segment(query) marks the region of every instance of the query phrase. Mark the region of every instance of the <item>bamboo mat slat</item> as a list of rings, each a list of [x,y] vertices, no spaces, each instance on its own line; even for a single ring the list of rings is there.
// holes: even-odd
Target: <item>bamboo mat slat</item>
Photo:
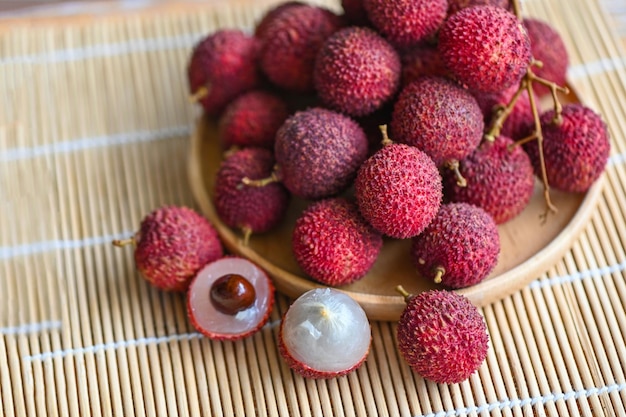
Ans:
[[[603,192],[592,218],[568,251],[521,291],[481,309],[490,333],[490,348],[484,365],[464,383],[447,386],[427,382],[409,369],[396,350],[395,323],[372,322],[373,348],[364,366],[348,376],[332,380],[309,381],[293,374],[280,358],[276,345],[277,326],[290,301],[280,295],[268,325],[252,337],[234,343],[211,341],[197,334],[187,320],[183,296],[155,291],[137,275],[130,251],[113,248],[110,240],[131,235],[146,212],[165,204],[196,206],[186,178],[189,135],[200,110],[188,103],[184,68],[194,42],[219,27],[251,28],[264,10],[279,0],[258,2],[188,3],[126,14],[0,21],[0,417],[9,416],[422,416],[435,417],[458,416],[626,416],[626,105],[626,13],[623,1],[523,0],[523,13],[550,21],[562,33],[572,61],[568,79],[585,103],[602,114],[610,129],[612,149]],[[315,2],[339,10],[337,1],[322,0]]]

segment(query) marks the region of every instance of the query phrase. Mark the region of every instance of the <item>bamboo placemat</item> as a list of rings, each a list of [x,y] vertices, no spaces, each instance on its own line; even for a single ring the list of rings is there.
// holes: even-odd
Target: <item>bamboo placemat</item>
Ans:
[[[609,125],[613,146],[603,194],[589,224],[562,259],[520,292],[482,309],[492,341],[486,363],[466,382],[451,386],[429,383],[410,371],[396,351],[394,323],[372,322],[373,348],[364,366],[350,376],[326,381],[306,380],[292,374],[276,351],[276,326],[289,301],[280,295],[270,324],[252,337],[238,342],[215,342],[199,336],[187,322],[183,297],[153,290],[136,273],[130,251],[115,249],[110,240],[130,235],[147,212],[166,203],[196,207],[185,176],[189,134],[199,111],[187,101],[184,69],[191,47],[200,37],[222,26],[250,28],[270,2],[203,4],[158,8],[141,13],[31,21],[9,21],[0,23],[0,400],[0,416],[268,415],[303,416],[626,416],[626,319],[626,215],[626,74],[624,49],[613,21],[594,0],[525,0],[524,13],[551,21],[564,36],[571,57],[570,81],[586,103],[601,113]],[[336,9],[338,3],[320,2]]]

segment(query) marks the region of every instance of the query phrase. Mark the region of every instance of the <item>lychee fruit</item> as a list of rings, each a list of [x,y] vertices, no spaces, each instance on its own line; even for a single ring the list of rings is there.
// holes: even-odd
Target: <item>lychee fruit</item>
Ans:
[[[287,91],[302,93],[314,91],[313,76],[313,70],[316,56],[324,41],[333,33],[342,27],[343,23],[339,16],[327,9],[317,6],[302,4],[284,8],[276,13],[258,37],[261,42],[260,65],[263,72],[273,84]]]
[[[402,70],[401,81],[401,86],[403,87],[423,76],[431,76],[450,77],[446,68],[441,59],[439,51],[436,44],[430,44],[422,43],[406,50],[402,52],[401,57]]]
[[[384,146],[367,159],[359,169],[354,184],[356,201],[364,218],[379,232],[392,238],[409,238],[420,234],[436,215],[442,200],[442,180],[436,165],[428,155],[414,146],[391,142],[387,137]]]
[[[417,147],[431,157],[437,166],[459,160],[465,157],[477,147],[483,136],[484,126],[483,115],[477,102],[470,92],[446,78],[429,76],[420,78],[404,87],[400,93],[395,103],[390,127],[393,140]]]
[[[429,290],[416,295],[410,295],[400,287],[398,290],[404,295],[407,304],[401,315],[397,327],[398,350],[411,368],[424,378],[438,383],[449,384],[459,383],[469,378],[482,364],[487,356],[489,341],[486,323],[477,308],[464,296],[452,291],[440,290]]]
[[[313,75],[315,88],[319,97],[326,106],[352,116],[363,116],[371,113],[380,108],[395,95],[400,81],[401,67],[399,55],[393,47],[384,39],[371,29],[353,26],[339,30],[329,37],[323,45],[320,50],[315,63]]]
[[[458,186],[455,174],[449,171],[442,173],[444,188],[444,200],[451,202],[464,202],[481,207],[491,215],[497,224],[504,223],[518,216],[529,203],[534,191],[535,179],[533,173],[533,168],[529,157],[520,146],[514,146],[513,140],[500,134],[493,142],[485,141],[473,152],[459,163],[459,172],[466,179],[467,183],[465,187]]]
[[[500,251],[500,241],[497,225],[492,217],[482,208],[466,203],[447,203],[442,205],[437,215],[424,231],[412,239],[410,253],[413,264],[423,278],[443,285],[449,288],[464,288],[478,283],[484,280],[497,264]]]
[[[565,192],[586,192],[600,176],[605,169],[610,151],[610,142],[608,128],[601,116],[588,107],[578,103],[571,103],[563,106],[560,122],[555,122],[555,110],[546,111],[540,116],[541,128],[543,135],[543,150],[547,179],[550,186]],[[524,149],[528,152],[537,176],[542,175],[537,140],[524,144]]]
[[[257,22],[254,29],[254,35],[259,39],[265,36],[264,32],[269,25],[271,25],[272,20],[281,13],[285,9],[295,6],[300,6],[305,4],[304,2],[295,0],[296,1],[286,1],[279,3],[265,11]]]
[[[360,367],[367,357],[371,342],[371,328],[367,317],[361,306],[348,295],[338,290],[330,288],[318,288],[305,292],[290,305],[281,322],[278,343],[280,353],[289,367],[295,372],[303,377],[317,379],[328,379],[346,375]]]
[[[515,139],[521,139],[524,132],[529,123],[533,123],[534,119],[529,97],[528,90],[524,89],[515,103],[512,110],[505,119],[499,134]],[[474,92],[475,97],[483,114],[485,125],[490,127],[498,110],[507,106],[520,86],[514,85],[504,90],[494,93]],[[539,102],[537,96],[534,102]]]
[[[497,6],[475,6],[460,10],[446,19],[440,28],[438,47],[444,64],[457,80],[472,90],[487,92],[497,92],[518,83],[525,74],[531,60],[531,51],[530,40],[526,31],[519,19],[511,12]]]
[[[208,35],[194,46],[187,69],[189,88],[193,100],[201,104],[206,114],[213,115],[218,115],[228,103],[240,94],[256,87],[260,84],[260,73],[258,65],[259,53],[259,45],[255,37],[236,29],[220,29]]]
[[[290,199],[290,194],[280,182],[273,182],[261,187],[245,185],[244,178],[254,180],[266,178],[272,173],[275,163],[273,153],[268,149],[256,147],[247,147],[228,153],[221,163],[215,178],[213,201],[219,218],[228,226],[240,230],[244,233],[244,242],[251,233],[264,233],[274,228],[284,218]]]
[[[265,271],[247,259],[234,256],[227,256],[209,263],[197,273],[191,284],[187,293],[187,310],[189,319],[194,328],[207,337],[217,340],[237,340],[251,335],[257,331],[268,321],[274,302],[274,288],[271,280]]]
[[[134,236],[126,240],[113,240],[113,245],[117,246],[134,245],[134,258],[137,269],[146,280],[157,288],[167,291],[185,291],[198,270],[208,263],[223,256],[223,247],[217,231],[207,219],[190,208],[175,206],[164,206],[153,211],[143,218],[139,229]]]
[[[371,226],[361,215],[355,202],[344,198],[337,197],[317,201],[310,204],[300,215],[296,221],[292,235],[292,248],[295,259],[304,272],[317,282],[332,286],[339,286],[351,283],[363,277],[371,268],[379,255],[383,242],[382,235],[375,230]]]
[[[224,148],[229,148],[233,146],[257,146],[273,150],[275,134],[289,114],[288,106],[281,97],[267,91],[259,90],[253,90],[240,95],[228,104],[218,121],[219,137]]]
[[[509,10],[511,9],[510,0],[448,0],[449,5],[448,10],[448,15],[455,13],[462,9],[474,6],[485,5],[489,5],[503,8]]]
[[[383,0],[363,0],[365,9],[370,20],[375,28],[395,46],[402,49],[415,45],[434,36],[441,25],[446,16],[448,5],[447,0],[397,0],[393,1]]]

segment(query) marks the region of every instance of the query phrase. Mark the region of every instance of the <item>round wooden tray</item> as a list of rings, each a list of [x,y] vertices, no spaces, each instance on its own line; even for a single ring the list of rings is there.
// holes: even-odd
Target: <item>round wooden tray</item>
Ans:
[[[507,296],[520,289],[536,278],[567,251],[590,217],[602,189],[603,177],[585,194],[569,194],[551,190],[551,197],[558,210],[557,214],[550,214],[544,223],[540,217],[545,209],[542,186],[538,183],[529,206],[516,218],[500,226],[501,252],[496,268],[484,281],[474,286],[456,291],[467,296],[477,306],[485,305]],[[242,235],[220,221],[212,204],[212,193],[215,175],[222,157],[222,150],[217,139],[217,129],[215,123],[204,117],[200,117],[192,134],[188,170],[191,188],[202,212],[216,227],[226,248],[233,253],[248,258],[263,268],[272,276],[277,290],[293,299],[308,290],[321,286],[305,276],[298,266],[291,252],[291,231],[298,215],[307,203],[298,199],[293,199],[286,218],[278,228],[270,233],[252,236],[247,246],[242,243]],[[365,277],[355,283],[339,288],[355,299],[364,309],[370,319],[389,321],[398,319],[405,305],[404,299],[396,292],[395,287],[400,284],[411,293],[418,293],[438,286],[420,277],[412,266],[408,254],[410,240],[386,239],[379,257],[372,269]],[[578,101],[578,97],[572,94],[564,101]]]

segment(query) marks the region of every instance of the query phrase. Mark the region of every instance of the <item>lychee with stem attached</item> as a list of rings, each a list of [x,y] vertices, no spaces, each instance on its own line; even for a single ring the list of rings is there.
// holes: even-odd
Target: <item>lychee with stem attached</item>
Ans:
[[[189,319],[194,328],[204,335],[212,339],[233,341],[247,337],[258,331],[268,320],[274,304],[274,288],[271,280],[263,269],[247,259],[235,256],[227,256],[209,263],[200,270],[192,281],[187,293],[187,310]]]
[[[339,286],[351,283],[363,277],[371,268],[378,257],[383,243],[382,235],[373,228],[361,215],[355,202],[340,197],[318,200],[310,204],[300,215],[296,221],[292,235],[292,248],[294,256],[298,264],[306,274],[316,281],[331,286]]]
[[[460,10],[445,20],[440,29],[438,47],[444,64],[459,82],[465,85],[471,90],[487,92],[494,92],[502,90],[520,82],[531,62],[531,52],[530,39],[520,20],[511,12],[497,6],[475,6]]]
[[[259,44],[256,38],[237,29],[220,29],[206,36],[193,48],[187,69],[189,87],[192,101],[200,103],[207,114],[212,115],[218,115],[228,103],[240,94],[256,87],[260,84],[259,57]]]
[[[477,308],[464,296],[452,291],[442,290],[429,290],[416,295],[410,295],[401,287],[396,288],[405,298],[407,304],[398,322],[396,333],[399,352],[413,370],[424,378],[438,383],[449,384],[459,383],[469,378],[482,364],[486,358],[489,346],[489,338],[485,321]]]
[[[395,49],[384,39],[374,31],[368,28],[351,26],[340,30],[331,35],[322,46],[316,59],[313,76],[316,91],[322,102],[329,107],[352,116],[362,116],[370,114],[380,108],[394,96],[399,86],[401,71],[401,65],[399,56]]]
[[[497,225],[493,218],[482,208],[466,203],[447,203],[442,205],[437,215],[425,230],[420,234],[412,239],[410,253],[413,264],[422,277],[426,279],[453,289],[464,288],[479,283],[485,279],[497,264],[500,251],[500,241]]]
[[[207,219],[195,211],[187,207],[171,206],[164,206],[155,210],[144,217],[137,232],[131,238],[124,240],[113,240],[113,246],[124,246],[131,243],[134,247],[134,258],[137,269],[146,280],[157,288],[167,291],[185,291],[197,272],[208,263],[223,256],[223,246],[215,228]]]
[[[369,352],[371,341],[371,328],[367,317],[362,307],[347,294],[333,288],[317,288],[306,292],[300,296],[290,305],[281,322],[278,343],[280,353],[289,367],[298,374],[306,378],[321,379],[335,378],[349,374],[361,366],[366,359]]]
[[[514,139],[520,139],[525,133],[527,126],[533,122],[533,114],[527,89],[523,89],[518,92],[519,85],[514,85],[504,90],[493,93],[489,93],[475,92],[474,95],[483,114],[486,127],[491,127],[499,114],[510,102],[515,94],[519,94],[510,112],[504,120],[500,129],[499,134]],[[537,97],[535,101],[539,101]]]

